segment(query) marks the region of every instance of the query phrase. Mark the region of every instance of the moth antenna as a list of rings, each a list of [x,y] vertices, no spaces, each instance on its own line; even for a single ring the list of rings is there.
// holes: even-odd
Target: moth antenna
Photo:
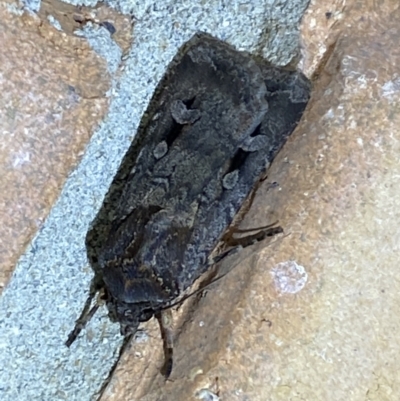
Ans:
[[[90,307],[93,299],[96,293],[91,292],[89,295],[82,312],[80,316],[76,321],[74,329],[71,331],[65,344],[69,348],[79,335],[84,327],[86,326],[87,322],[91,320],[97,311],[100,306],[100,301],[99,299],[101,295],[99,292],[99,297],[96,301],[95,305],[91,309]]]

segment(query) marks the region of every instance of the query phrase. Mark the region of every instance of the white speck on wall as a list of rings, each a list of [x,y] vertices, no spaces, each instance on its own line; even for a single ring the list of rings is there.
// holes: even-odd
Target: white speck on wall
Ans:
[[[382,96],[392,101],[394,97],[398,97],[400,93],[400,77],[395,77],[393,80],[389,81],[382,85]]]
[[[60,23],[55,17],[51,15],[49,15],[48,14],[47,19],[51,25],[55,28],[60,31],[62,31],[62,28]]]
[[[137,343],[147,343],[149,340],[149,336],[146,332],[142,330],[138,330],[135,334],[134,337],[134,341]]]
[[[19,167],[25,164],[30,162],[30,152],[18,151],[13,156],[12,164],[14,168]]]
[[[306,283],[308,278],[307,272],[306,272],[304,267],[298,264],[294,261],[285,261],[287,262],[282,262],[273,267],[270,273],[274,280],[275,287],[277,291],[283,294],[289,293],[290,294],[294,294],[302,290]]]
[[[329,109],[326,113],[325,116],[327,119],[331,119],[335,117],[335,113],[334,113],[333,109]]]
[[[219,401],[220,399],[218,395],[214,393],[207,389],[202,389],[196,393],[196,397],[201,400],[208,401]]]

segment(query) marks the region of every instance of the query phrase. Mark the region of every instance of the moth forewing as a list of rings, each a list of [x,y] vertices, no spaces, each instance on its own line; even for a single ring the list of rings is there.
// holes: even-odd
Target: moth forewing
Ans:
[[[180,49],[165,73],[141,122],[136,136],[124,157],[97,216],[87,234],[86,243],[88,258],[95,273],[92,288],[103,291],[111,319],[120,323],[122,335],[131,335],[140,324],[168,308],[210,267],[210,257],[248,196],[298,122],[308,102],[310,84],[303,74],[274,67],[262,60],[256,60],[249,54],[237,51],[231,46],[206,34],[197,34]],[[79,330],[73,331],[75,338],[85,323],[79,319]],[[263,238],[253,234],[252,242]],[[170,333],[165,337],[172,344]],[[172,369],[172,358],[167,373]],[[167,344],[164,349],[172,348]]]

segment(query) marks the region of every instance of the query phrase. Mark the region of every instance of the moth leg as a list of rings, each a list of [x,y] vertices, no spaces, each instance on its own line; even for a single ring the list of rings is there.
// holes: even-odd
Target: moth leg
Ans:
[[[161,334],[163,340],[164,360],[164,364],[162,368],[161,367],[161,372],[167,380],[172,371],[173,363],[173,345],[172,322],[172,314],[171,309],[167,309],[154,314],[159,323]]]
[[[277,226],[278,221],[275,221],[275,222],[265,226],[258,227],[246,229],[237,229],[233,230],[233,233],[245,233],[264,230],[269,230],[275,228],[281,229],[281,227],[279,226]]]
[[[235,254],[242,250],[244,248],[240,245],[238,245],[219,254],[212,258],[208,261],[208,266],[211,266],[220,262],[227,257]]]
[[[240,238],[235,238],[232,236],[223,238],[222,241],[228,249],[217,255],[207,262],[209,266],[220,262],[227,257],[235,254],[242,250],[242,249],[255,243],[261,241],[270,236],[274,236],[275,235],[283,232],[282,227],[276,225],[277,221],[273,223],[268,225],[255,228],[245,229],[238,229],[233,232],[236,233],[247,233],[257,231],[259,231],[254,234],[250,235]]]
[[[244,236],[246,237],[236,238],[232,237],[227,241],[227,245],[234,247],[240,246],[243,248],[252,245],[257,242],[264,240],[265,238],[273,236],[284,232],[282,228],[283,227],[272,225],[268,226],[262,227],[255,234]],[[242,233],[255,231],[257,229],[248,229],[246,230],[241,230],[235,231],[238,233]]]
[[[257,233],[239,239],[232,238],[228,240],[223,239],[223,243],[232,247],[209,259],[207,265],[209,267],[220,262],[227,257],[235,254],[241,251],[245,247],[253,244],[264,239],[269,236],[273,236],[284,231],[281,226],[276,226],[277,222],[266,226],[255,228],[240,230],[236,230],[236,232],[241,233],[251,232],[259,230]],[[162,372],[167,379],[170,374],[172,369],[172,354],[173,350],[172,343],[172,332],[170,328],[172,317],[167,318],[161,315],[173,307],[181,304],[189,298],[203,291],[207,287],[222,279],[229,272],[225,272],[212,280],[204,286],[185,296],[181,299],[156,314],[155,315],[159,322],[164,343],[165,363]]]
[[[82,330],[86,325],[88,321],[92,318],[98,309],[100,305],[99,300],[97,300],[95,305],[91,308],[92,301],[95,296],[97,292],[92,289],[91,290],[87,299],[84,307],[81,314],[77,320],[74,329],[71,331],[65,344],[69,348],[79,335]]]

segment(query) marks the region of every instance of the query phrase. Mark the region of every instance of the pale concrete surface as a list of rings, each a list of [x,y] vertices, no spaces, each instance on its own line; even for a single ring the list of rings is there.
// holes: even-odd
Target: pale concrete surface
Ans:
[[[101,122],[108,107],[106,94],[111,84],[106,62],[93,51],[85,40],[62,33],[31,15],[17,15],[22,12],[14,3],[0,3],[0,26],[0,126],[1,132],[0,157],[0,249],[0,292],[5,285],[19,257],[43,223],[50,209],[58,197],[68,174],[78,163],[95,126]]]

